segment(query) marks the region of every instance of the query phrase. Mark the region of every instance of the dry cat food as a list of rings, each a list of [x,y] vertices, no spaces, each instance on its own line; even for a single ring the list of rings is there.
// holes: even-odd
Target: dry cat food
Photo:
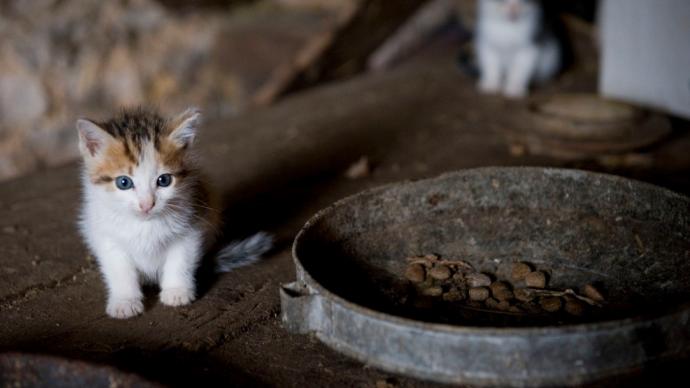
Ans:
[[[572,289],[558,290],[548,288],[548,278],[547,271],[541,270],[528,263],[522,262],[511,263],[508,279],[498,279],[496,274],[476,271],[471,264],[462,260],[445,260],[435,255],[427,255],[407,258],[408,264],[405,273],[405,278],[415,285],[418,294],[427,297],[439,298],[447,302],[459,302],[469,307],[516,314],[545,314],[564,313],[571,316],[579,317],[596,308],[601,307],[605,300],[603,295],[593,284],[586,284],[581,289],[583,294],[579,294]]]

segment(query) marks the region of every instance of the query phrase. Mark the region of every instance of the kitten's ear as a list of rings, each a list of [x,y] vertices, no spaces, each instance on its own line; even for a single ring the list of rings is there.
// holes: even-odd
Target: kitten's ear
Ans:
[[[191,145],[194,141],[201,117],[201,112],[196,108],[189,108],[171,121],[171,131],[169,135],[170,140],[171,140],[181,148],[185,148]]]
[[[86,119],[78,119],[76,125],[79,135],[79,147],[81,152],[84,157],[94,157],[103,150],[107,143],[113,140],[112,136],[98,125],[91,121]]]

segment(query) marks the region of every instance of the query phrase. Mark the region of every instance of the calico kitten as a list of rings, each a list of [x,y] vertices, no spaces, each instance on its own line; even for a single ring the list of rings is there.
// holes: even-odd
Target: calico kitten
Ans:
[[[480,73],[479,89],[486,93],[503,93],[506,97],[516,98],[525,97],[532,82],[544,82],[554,77],[561,67],[561,45],[546,20],[543,6],[537,0],[480,0],[475,41],[475,47]]]
[[[80,228],[87,244],[96,257],[108,290],[107,315],[116,318],[128,318],[143,312],[141,282],[152,282],[160,285],[160,300],[164,305],[177,306],[188,304],[195,299],[195,273],[203,255],[213,242],[219,222],[218,211],[196,165],[193,145],[201,115],[197,110],[191,109],[170,120],[163,118],[153,111],[142,109],[123,110],[120,115],[106,122],[97,122],[84,119],[78,120],[79,146],[84,162],[83,177],[84,201],[80,221]],[[219,253],[217,267],[219,271],[225,271],[254,262],[271,247],[271,238],[262,232],[244,241],[232,244]]]

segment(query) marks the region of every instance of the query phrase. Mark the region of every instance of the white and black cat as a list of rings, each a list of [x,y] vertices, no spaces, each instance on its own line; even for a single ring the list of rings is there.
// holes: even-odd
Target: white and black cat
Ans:
[[[544,7],[538,0],[480,0],[478,6],[478,16],[475,35],[475,48],[480,77],[478,86],[481,91],[487,93],[501,93],[507,97],[518,98],[526,96],[531,84],[547,81],[556,75],[562,66],[562,46],[545,17]]]

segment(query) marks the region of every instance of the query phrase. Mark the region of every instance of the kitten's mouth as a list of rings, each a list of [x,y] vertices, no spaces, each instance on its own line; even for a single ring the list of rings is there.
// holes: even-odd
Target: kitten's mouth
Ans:
[[[159,212],[155,211],[152,210],[147,212],[137,211],[137,213],[141,219],[148,220],[156,217],[158,213]]]

